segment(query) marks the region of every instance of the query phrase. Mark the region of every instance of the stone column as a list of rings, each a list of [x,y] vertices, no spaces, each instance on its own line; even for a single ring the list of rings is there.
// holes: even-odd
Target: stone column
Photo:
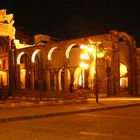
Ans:
[[[112,94],[111,89],[112,86],[110,85],[112,85],[111,80],[112,79],[111,76],[111,69],[108,65],[106,68],[107,80],[107,96],[111,95]]]
[[[14,86],[13,79],[14,79],[13,76],[13,63],[12,50],[12,45],[10,37],[9,39],[8,37],[9,41],[9,50],[8,54],[9,52],[8,56],[9,54],[8,58],[9,56],[8,63],[9,68],[8,66],[9,76],[9,92],[10,94],[13,89],[13,84]]]
[[[106,95],[107,95],[107,82],[106,77],[107,77],[105,65],[105,60],[99,59],[98,58],[97,72],[98,76],[97,74],[98,80],[98,84],[97,82],[98,88],[98,90],[99,94]]]
[[[112,57],[113,61],[113,91],[114,95],[119,95],[120,93],[120,65],[119,52],[119,48],[118,43],[114,43],[113,46],[113,59]]]
[[[130,95],[136,95],[136,60],[134,50],[132,47],[129,51],[129,62],[128,77],[128,83]]]
[[[57,91],[58,83],[58,78],[57,73],[58,72],[54,71],[54,91]]]
[[[66,67],[64,70],[64,91],[67,92],[69,87],[69,83],[68,74],[68,69]]]
[[[19,89],[20,89],[20,77],[19,64],[17,64],[16,67],[16,88]]]
[[[136,84],[136,57],[134,52],[133,59],[133,67],[132,65],[133,69],[133,76],[134,74],[133,81],[133,95],[137,95]]]
[[[35,72],[34,66],[35,65],[31,64],[31,70],[32,68],[31,73],[31,85],[32,89],[35,89],[35,85],[34,87],[35,83],[35,78],[34,80],[35,76],[34,78]]]
[[[50,91],[50,69],[47,69],[46,74],[46,85],[47,85],[46,89],[50,94],[51,89]]]

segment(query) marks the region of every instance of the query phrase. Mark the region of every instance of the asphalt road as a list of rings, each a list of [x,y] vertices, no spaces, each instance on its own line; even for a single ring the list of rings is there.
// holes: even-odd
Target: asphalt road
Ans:
[[[109,110],[103,111],[89,112],[77,114],[69,115],[58,116],[40,119],[35,119],[20,121],[1,123],[0,126],[0,140],[140,140],[140,106],[135,106],[137,107],[132,107],[116,109]]]

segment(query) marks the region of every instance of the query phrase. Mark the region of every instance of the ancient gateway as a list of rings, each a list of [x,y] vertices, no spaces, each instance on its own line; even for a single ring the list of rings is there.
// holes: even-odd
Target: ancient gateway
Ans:
[[[140,95],[140,49],[136,47],[136,43],[132,35],[128,35],[127,33],[113,30],[108,33],[97,35],[73,39],[68,40],[58,41],[53,40],[51,36],[46,35],[38,34],[34,36],[34,44],[21,44],[19,40],[14,37],[15,32],[12,21],[13,16],[8,16],[3,11],[0,15],[0,19],[4,18],[0,22],[0,89],[1,91],[5,90],[10,91],[10,94],[22,96],[47,96],[56,97],[63,96],[69,94],[75,94],[80,93],[81,96],[86,94],[89,96],[95,96],[96,92],[98,92],[100,96],[109,96]],[[9,18],[9,23],[4,21]]]

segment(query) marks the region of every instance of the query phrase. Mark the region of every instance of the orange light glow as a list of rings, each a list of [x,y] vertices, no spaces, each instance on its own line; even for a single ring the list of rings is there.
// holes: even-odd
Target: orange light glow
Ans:
[[[127,74],[127,68],[124,64],[120,63],[120,77],[121,77]]]
[[[7,86],[8,84],[8,80],[7,77],[8,79],[7,75],[8,77],[7,72],[3,71],[0,71],[1,83],[3,83],[3,86]]]
[[[20,49],[24,48],[33,47],[35,45],[33,44],[34,45],[25,44],[21,44],[19,40],[17,38],[16,40],[15,38],[14,43],[16,47],[16,49]]]
[[[25,87],[25,83],[26,73],[26,69],[20,69],[20,85],[21,89],[24,89]]]
[[[80,55],[80,57],[82,60],[86,59],[84,60],[89,60],[89,54],[88,53],[84,53]]]
[[[88,64],[87,64],[83,62],[81,62],[80,64],[80,68],[81,67],[85,69],[88,69]]]
[[[86,50],[88,46],[86,45],[82,45],[84,44],[80,45],[80,47],[82,50]]]
[[[120,86],[121,88],[125,88],[128,87],[128,77],[126,77],[127,71],[128,73],[127,68],[124,64],[120,63]]]
[[[80,56],[80,57],[82,61],[80,64],[80,67],[85,69],[89,69],[89,75],[88,77],[89,87],[93,87],[93,79],[95,78],[96,70],[96,66],[97,64],[96,59],[99,58],[103,58],[105,54],[106,53],[102,51],[98,48],[100,47],[99,45],[103,42],[97,41],[95,41],[89,40],[90,43],[86,45],[80,45],[80,47],[82,51],[81,55]],[[87,61],[88,60],[90,61]]]
[[[98,54],[97,52],[97,57],[99,58],[103,58],[104,57],[104,53],[103,52],[99,52]]]

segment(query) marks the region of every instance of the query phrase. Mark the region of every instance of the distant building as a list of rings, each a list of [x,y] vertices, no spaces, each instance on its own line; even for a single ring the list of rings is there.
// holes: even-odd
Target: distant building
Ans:
[[[34,36],[34,44],[22,44],[12,36],[8,34],[7,35],[3,34],[0,29],[0,88],[10,90],[12,95],[23,96],[58,96],[65,95],[72,92],[72,94],[79,92],[82,94],[89,93],[89,96],[94,96],[98,90],[99,96],[113,96],[136,95],[140,95],[140,65],[138,65],[140,62],[140,49],[136,47],[136,43],[132,35],[128,35],[127,33],[114,30],[110,31],[109,33],[85,37],[61,41],[57,41],[47,35],[38,34]],[[1,23],[5,25],[4,20],[1,20],[0,27],[1,29]]]

